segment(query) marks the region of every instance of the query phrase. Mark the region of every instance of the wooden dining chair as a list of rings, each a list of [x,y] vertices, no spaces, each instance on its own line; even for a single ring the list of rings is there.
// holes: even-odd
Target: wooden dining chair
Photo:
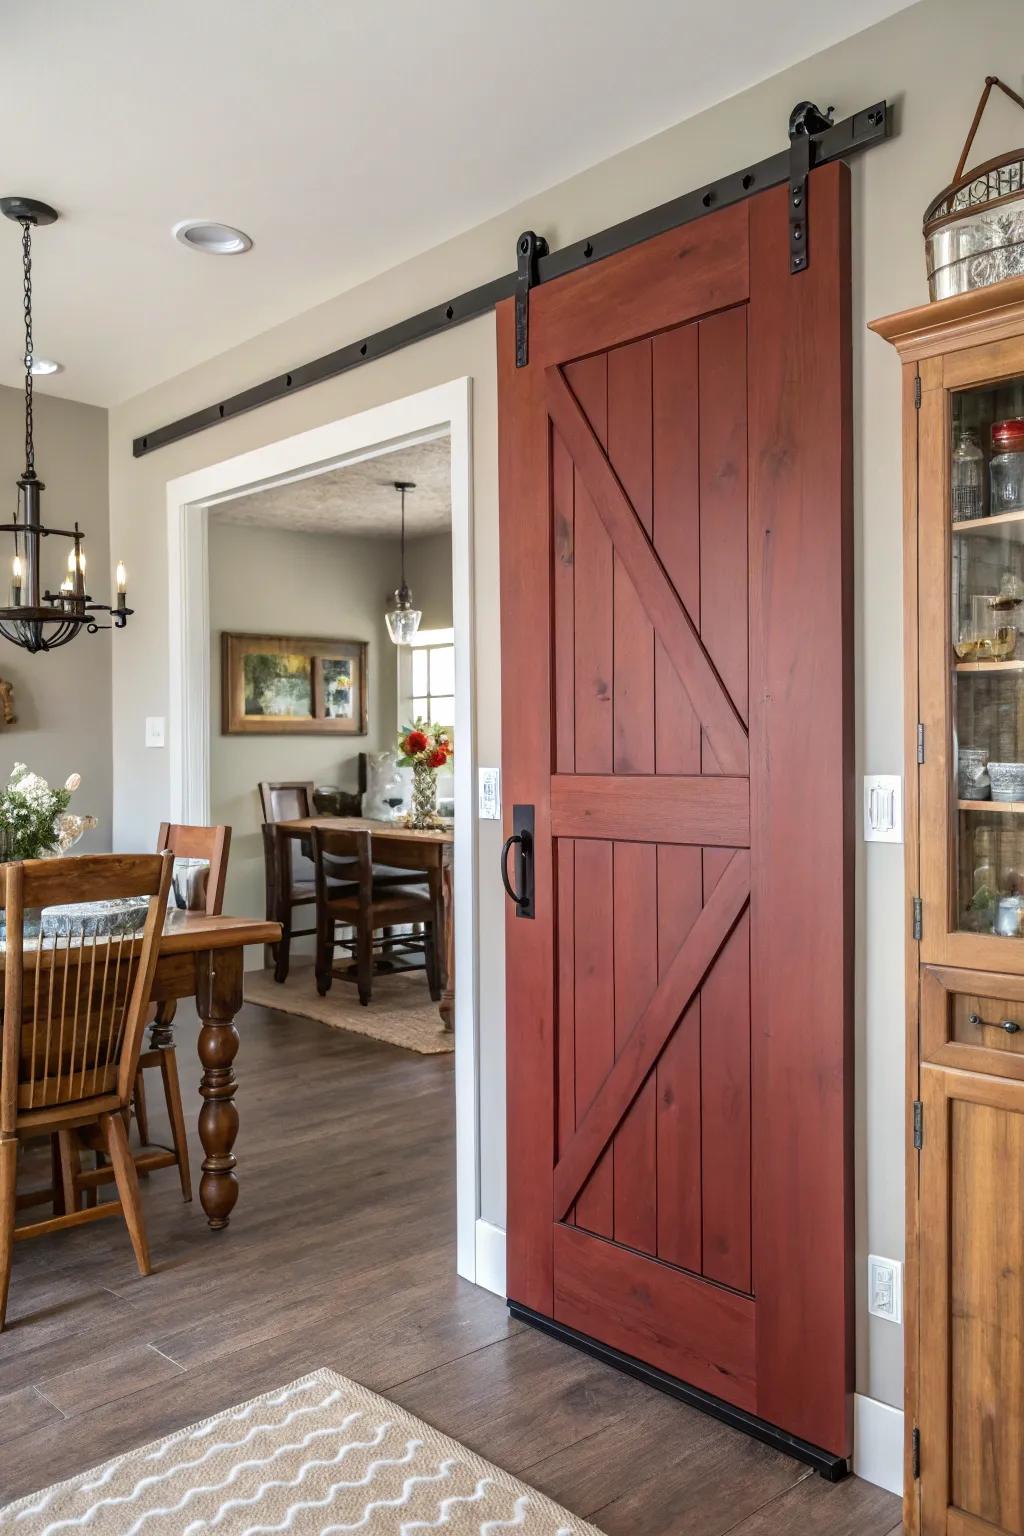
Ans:
[[[192,1192],[187,1137],[173,1035],[171,1027],[176,1005],[173,1001],[160,1003],[149,1011],[150,1036],[149,1045],[140,1055],[133,1093],[136,1123],[144,1150],[136,1159],[137,1165],[144,1173],[166,1166],[177,1166],[184,1201],[192,1200]],[[157,852],[169,851],[175,858],[193,858],[207,860],[208,866],[202,910],[208,915],[221,915],[232,829],[226,825],[204,826],[163,823],[159,831]],[[154,1069],[160,1070],[171,1133],[172,1147],[150,1143],[148,1112],[144,1073]],[[183,888],[179,891],[172,874],[172,891],[175,904],[187,901],[189,893]]]
[[[335,949],[341,948],[355,955],[355,977],[360,1003],[365,1006],[371,1001],[375,954],[385,957],[390,971],[425,969],[431,998],[439,1002],[441,993],[437,946],[441,898],[440,871],[409,871],[409,885],[375,883],[371,833],[364,829],[328,829],[316,826],[311,833],[317,892],[317,944],[315,968],[317,991],[325,996],[334,978],[352,980],[348,969],[334,965]],[[423,953],[422,966],[406,963],[408,953]],[[395,930],[402,925],[419,925],[416,933],[397,934]],[[355,938],[337,937],[338,926],[354,931]],[[426,885],[412,883],[426,878]]]
[[[150,1260],[138,1188],[138,1179],[125,1128],[171,882],[173,857],[167,854],[130,856],[105,854],[0,865],[0,897],[6,917],[3,1031],[0,1049],[0,1330],[5,1322],[14,1241],[123,1213],[140,1273],[150,1274]],[[62,1149],[74,1133],[94,1134],[109,1156],[118,1199],[81,1208],[78,1196],[92,1174],[81,1174],[82,1186],[72,1187],[70,1164],[62,1170],[66,1194],[62,1212],[15,1227],[18,1147],[28,1139],[56,1133]],[[148,898],[132,931],[99,935],[89,914],[69,913],[65,933],[45,935],[26,946],[23,928],[26,909],[115,898]]]
[[[316,906],[315,878],[312,869],[296,869],[295,846],[292,839],[277,837],[273,826],[278,822],[306,818],[316,813],[313,803],[314,785],[312,781],[260,781],[259,791],[264,820],[262,831],[265,869],[266,917],[281,924],[282,936],[277,945],[271,946],[276,980],[283,982],[288,976],[292,938],[315,935],[316,928],[296,929],[293,925],[293,913],[296,908]],[[311,856],[311,846],[304,838],[300,846],[301,856],[308,861]]]

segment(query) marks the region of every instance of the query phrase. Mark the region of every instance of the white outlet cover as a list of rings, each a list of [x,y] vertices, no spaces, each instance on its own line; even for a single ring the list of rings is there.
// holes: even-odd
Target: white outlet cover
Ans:
[[[902,777],[898,775],[864,775],[864,841],[881,841],[895,843],[903,843]]]
[[[478,773],[478,815],[480,819],[501,820],[500,771],[497,767],[480,767]]]
[[[875,1255],[868,1255],[868,1310],[870,1314],[898,1324],[902,1324],[902,1262]]]
[[[163,748],[165,744],[165,717],[147,717],[145,723],[145,745],[149,748]]]

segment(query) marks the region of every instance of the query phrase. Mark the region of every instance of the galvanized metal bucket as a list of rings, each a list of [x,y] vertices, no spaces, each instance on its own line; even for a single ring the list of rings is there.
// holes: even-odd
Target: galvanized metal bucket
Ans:
[[[964,168],[993,84],[1024,109],[1024,99],[996,77],[988,77],[952,181],[933,201],[923,217],[930,300],[944,299],[1014,277],[1024,276],[1024,148],[1011,151],[964,172]]]

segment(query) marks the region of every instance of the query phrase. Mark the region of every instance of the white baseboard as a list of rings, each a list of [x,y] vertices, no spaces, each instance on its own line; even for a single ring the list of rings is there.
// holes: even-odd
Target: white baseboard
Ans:
[[[506,1296],[506,1234],[504,1230],[478,1217],[475,1226],[476,1284],[503,1298]]]
[[[853,1469],[858,1476],[897,1495],[903,1494],[903,1452],[904,1416],[902,1411],[864,1395],[854,1394],[854,1442]]]

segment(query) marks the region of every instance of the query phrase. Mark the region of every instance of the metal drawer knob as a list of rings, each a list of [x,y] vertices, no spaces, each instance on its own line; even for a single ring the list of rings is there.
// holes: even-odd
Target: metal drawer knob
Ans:
[[[972,1025],[988,1028],[996,1028],[1001,1029],[1008,1034],[1015,1034],[1021,1031],[1021,1024],[1007,1018],[997,1022],[984,1021],[978,1013],[972,1013],[967,1021]]]

